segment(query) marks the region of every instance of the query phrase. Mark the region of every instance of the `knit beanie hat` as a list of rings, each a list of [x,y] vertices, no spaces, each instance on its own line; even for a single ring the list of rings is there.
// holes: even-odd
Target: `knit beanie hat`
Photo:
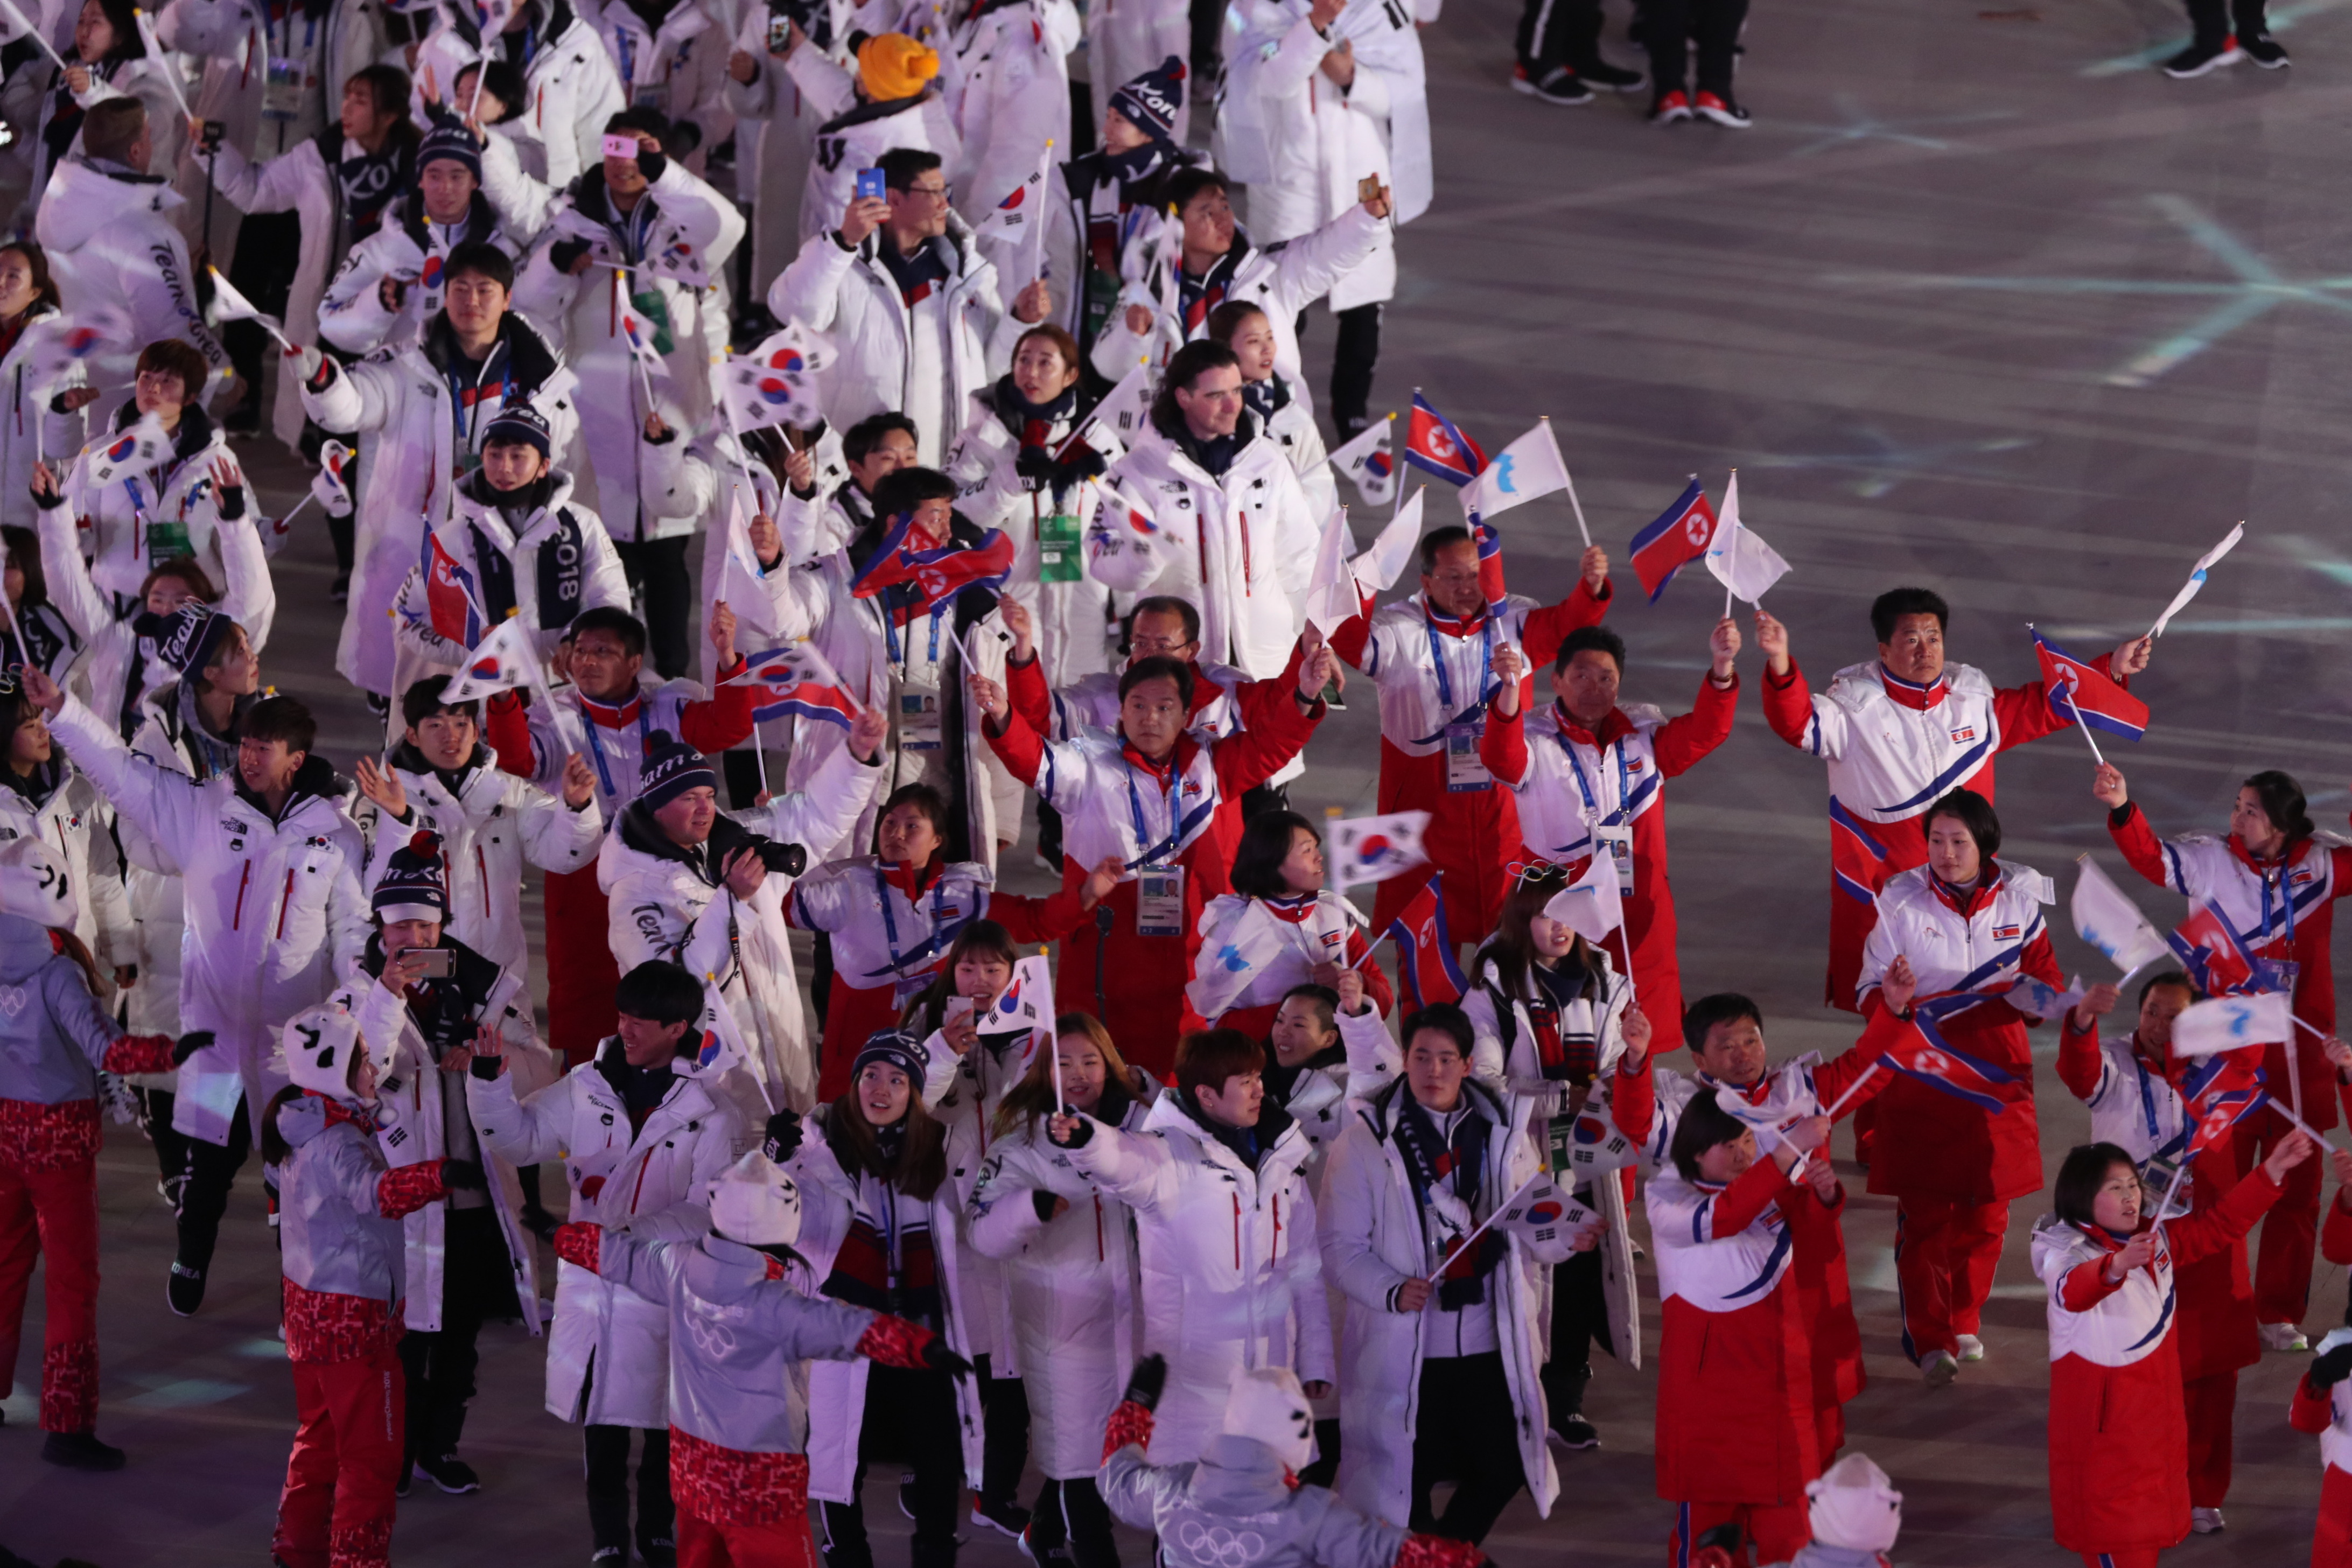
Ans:
[[[677,742],[667,731],[656,731],[647,735],[640,775],[640,799],[648,812],[657,811],[692,788],[706,787],[717,790],[718,777],[707,760],[697,751]]]
[[[481,444],[485,447],[492,445],[527,445],[535,448],[542,458],[551,458],[551,430],[547,419],[528,401],[518,400],[504,405],[483,430]]]
[[[436,125],[423,136],[415,157],[415,170],[420,179],[425,167],[437,158],[458,162],[479,182],[482,173],[480,142],[469,129],[460,122],[444,121]]]
[[[375,915],[383,921],[425,921],[446,923],[449,913],[441,836],[430,831],[418,831],[387,856],[384,872],[374,889],[371,905]]]
[[[803,1223],[800,1190],[784,1171],[759,1149],[750,1151],[712,1183],[710,1193],[711,1227],[726,1238],[751,1247],[791,1246],[798,1239]]]
[[[1186,67],[1181,58],[1171,54],[1156,68],[1139,75],[1113,92],[1108,105],[1140,130],[1156,139],[1166,140],[1173,136],[1175,118],[1182,104]]]
[[[851,1073],[853,1084],[867,1065],[881,1063],[897,1068],[906,1075],[912,1088],[919,1093],[926,1077],[927,1054],[919,1041],[913,1035],[895,1030],[884,1030],[871,1035],[854,1059]]]
[[[1258,1440],[1275,1452],[1294,1473],[1305,1470],[1313,1458],[1313,1416],[1310,1404],[1295,1372],[1286,1367],[1237,1368],[1234,1374],[1222,1425],[1223,1433]]]
[[[79,922],[79,900],[61,862],[39,837],[18,837],[0,845],[0,913],[17,916],[46,927],[69,930]]]
[[[1849,1550],[1884,1552],[1893,1548],[1900,1530],[1902,1494],[1893,1489],[1885,1472],[1865,1456],[1850,1453],[1807,1486],[1811,1532],[1816,1542]]]
[[[200,674],[212,664],[236,624],[231,618],[197,601],[185,601],[166,624],[158,640],[157,655],[181,675]]]
[[[936,52],[908,36],[898,33],[887,33],[867,38],[856,50],[859,76],[870,100],[887,101],[914,97],[940,72],[940,58]]]

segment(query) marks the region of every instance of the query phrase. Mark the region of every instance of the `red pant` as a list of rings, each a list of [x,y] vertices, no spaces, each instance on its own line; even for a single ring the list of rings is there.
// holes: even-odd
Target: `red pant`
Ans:
[[[99,1363],[95,1317],[100,1279],[93,1148],[97,1142],[95,1101],[77,1101],[58,1107],[19,1106],[23,1112],[0,1129],[0,1395],[11,1390],[30,1278],[36,1261],[46,1255],[45,1289],[46,1315],[39,1424],[47,1431],[78,1433],[94,1430],[98,1410]]]
[[[299,1421],[278,1510],[272,1552],[289,1568],[378,1568],[386,1563],[395,1510],[394,1488],[405,1458],[404,1443],[404,1375],[393,1340],[387,1336],[366,1356],[350,1361],[293,1363]]]
[[[600,1042],[615,1032],[618,1021],[614,1000],[620,974],[609,944],[607,900],[598,885],[594,864],[572,873],[545,873],[544,885],[549,984],[549,1045],[562,1056],[568,1068],[592,1058]]]
[[[2231,1486],[2234,1414],[2238,1373],[2234,1370],[2202,1378],[2184,1380],[2184,1403],[2187,1426],[2189,1489],[2192,1507],[2219,1508],[2226,1499]]]
[[[2281,1195],[2263,1223],[2253,1281],[2255,1312],[2258,1322],[2299,1323],[2307,1309],[2309,1286],[2313,1273],[2321,1192],[2321,1161],[2307,1160],[2287,1174]],[[2256,1136],[2246,1136],[2243,1126],[2234,1142],[2241,1177],[2274,1148],[2277,1140],[2292,1130],[2284,1119],[2266,1111],[2259,1120]]]
[[[1811,1542],[1808,1504],[1801,1501],[1780,1505],[1687,1502],[1677,1505],[1677,1522],[1669,1538],[1669,1568],[1694,1568],[1696,1541],[1710,1531],[1727,1523],[1738,1523],[1747,1545],[1730,1560],[1740,1568],[1754,1563],[1784,1563]]]
[[[1977,1333],[2005,1237],[2009,1205],[2005,1203],[1976,1205],[1958,1201],[1905,1196],[1898,1200],[1895,1260],[1905,1352],[1916,1364],[1941,1351],[1958,1354],[1957,1335]]]
[[[2311,1559],[2311,1568],[2352,1568],[2352,1474],[2328,1465],[2325,1474]]]
[[[809,1520],[803,1515],[765,1525],[714,1524],[682,1510],[678,1515],[677,1561],[680,1568],[818,1568]]]

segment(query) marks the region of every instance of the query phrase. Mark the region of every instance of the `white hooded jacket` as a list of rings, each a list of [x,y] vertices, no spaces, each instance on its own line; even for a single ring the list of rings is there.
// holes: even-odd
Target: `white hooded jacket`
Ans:
[[[229,366],[226,351],[200,317],[188,251],[175,216],[185,202],[162,177],[103,171],[75,156],[52,172],[34,234],[45,250],[68,314],[118,310],[130,321],[129,336],[89,360],[89,384],[100,389],[100,407],[113,407],[131,393],[136,355],[149,342],[179,338],[195,347],[214,372],[214,387]],[[209,388],[190,388],[188,402],[201,403]]]

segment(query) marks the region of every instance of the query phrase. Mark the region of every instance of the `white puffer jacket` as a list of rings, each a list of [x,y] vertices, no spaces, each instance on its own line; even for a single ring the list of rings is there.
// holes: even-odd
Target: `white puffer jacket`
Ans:
[[[417,341],[425,323],[444,307],[444,271],[449,254],[463,244],[488,243],[519,259],[521,244],[509,233],[489,200],[478,190],[465,220],[451,225],[427,221],[420,196],[409,196],[403,215],[389,214],[376,231],[348,250],[316,306],[319,338],[349,353],[365,355],[386,346],[404,346]],[[386,310],[381,286],[389,279],[405,284],[398,310]],[[281,375],[280,386],[299,399],[299,382]],[[506,139],[494,136],[491,140],[505,148]]]
[[[184,407],[171,447],[152,468],[98,485],[91,478],[92,457],[141,418],[135,404],[127,400],[115,408],[63,479],[64,506],[84,532],[90,556],[90,576],[98,587],[123,601],[136,595],[151,567],[175,555],[191,554],[216,583],[226,575],[216,535],[222,522],[212,466],[224,458],[234,472],[238,468],[223,434],[200,406]],[[248,518],[258,498],[248,489],[244,499]]]
[[[88,361],[89,382],[102,393],[97,406],[110,409],[129,395],[135,381],[135,356],[150,342],[180,338],[197,349],[215,374],[207,389],[188,389],[188,402],[200,404],[229,368],[226,352],[200,317],[187,248],[178,224],[184,201],[163,178],[104,173],[75,156],[51,173],[33,233],[46,251],[67,311],[79,317],[110,310],[121,312],[130,322],[128,335]]]
[[[571,1194],[571,1219],[627,1229],[638,1240],[689,1240],[709,1230],[709,1186],[752,1144],[739,1113],[701,1081],[680,1073],[641,1127],[634,1128],[623,1099],[593,1059],[574,1068],[557,1083],[519,1100],[512,1070],[488,1081],[468,1076],[468,1103],[483,1146],[517,1167],[562,1158]],[[570,1263],[558,1262],[554,1321],[547,1352],[547,1410],[563,1421],[660,1429],[667,1426],[667,1307]],[[620,1056],[615,1037],[600,1047],[600,1055]]]
[[[1071,146],[1070,96],[1066,56],[1080,41],[1081,19],[1070,0],[1014,0],[1010,4],[973,5],[952,28],[941,54],[954,57],[947,100],[962,146],[950,177],[963,210],[976,215],[991,211],[1036,173],[1048,146]],[[984,242],[1012,292],[1039,275],[1044,253],[1026,226],[1013,244]],[[1034,222],[1043,222],[1043,186],[1030,194]]]
[[[736,8],[721,0],[676,0],[655,26],[625,0],[604,0],[587,15],[612,62],[625,103],[634,108],[651,108],[672,121],[691,121],[701,132],[698,148],[682,162],[699,177],[710,153],[734,133],[735,115],[724,91],[730,43],[727,26]]]
[[[34,463],[46,456],[54,468],[81,448],[86,438],[83,416],[52,412],[51,402],[58,387],[33,384],[32,349],[54,327],[41,328],[38,323],[58,321],[60,314],[54,307],[37,305],[5,355],[0,355],[0,524],[34,528],[43,514],[32,500],[29,488]]]
[[[136,942],[119,857],[110,829],[110,816],[96,789],[58,749],[49,763],[40,765],[30,778],[0,785],[0,843],[26,837],[37,838],[57,855],[79,897],[73,932],[94,955],[101,971],[136,963]]]
[[[611,60],[594,30],[568,0],[520,0],[515,11],[529,10],[537,42],[525,51],[523,112],[499,129],[521,153],[523,172],[560,191],[586,170],[599,165],[604,124],[626,104]],[[485,53],[472,5],[462,0],[443,0],[430,12],[418,6],[414,20],[421,27],[429,13],[437,24],[418,52],[412,73],[420,93],[429,69],[445,98],[454,93],[459,72]],[[504,50],[503,37],[494,42],[493,53]]]
[[[560,468],[550,471],[548,494],[538,505],[509,510],[478,472],[455,486],[450,512],[431,530],[434,542],[482,592],[482,541],[497,551],[513,584],[512,614],[531,629],[542,668],[548,668],[573,615],[601,605],[630,610],[632,600],[625,571],[601,518],[577,497],[573,475]],[[436,625],[422,563],[404,581],[394,605],[401,669],[399,691],[433,670],[456,671],[470,649],[461,641],[463,627]],[[576,602],[569,611],[541,604],[542,574],[549,567],[576,584]],[[508,607],[486,602],[481,607],[494,623]],[[564,536],[576,529],[577,544]],[[573,587],[558,581],[559,592]]]

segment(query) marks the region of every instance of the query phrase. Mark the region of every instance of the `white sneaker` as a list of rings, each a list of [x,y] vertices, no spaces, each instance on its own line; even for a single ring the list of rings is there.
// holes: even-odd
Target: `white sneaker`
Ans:
[[[1928,1388],[1938,1391],[1955,1382],[1958,1373],[1958,1362],[1949,1352],[1937,1351],[1921,1363],[1924,1381]]]
[[[2258,1325],[2258,1331],[2264,1347],[2269,1350],[2291,1352],[2306,1352],[2309,1347],[2305,1337],[2295,1324],[2289,1322],[2263,1322]]]
[[[1963,1363],[1973,1363],[1984,1361],[1986,1352],[1984,1343],[1979,1336],[1969,1334],[1959,1334],[1956,1336],[1958,1346],[1958,1359]]]
[[[2222,1514],[2218,1508],[2192,1507],[2192,1531],[2201,1534],[2219,1532],[2226,1528]]]

